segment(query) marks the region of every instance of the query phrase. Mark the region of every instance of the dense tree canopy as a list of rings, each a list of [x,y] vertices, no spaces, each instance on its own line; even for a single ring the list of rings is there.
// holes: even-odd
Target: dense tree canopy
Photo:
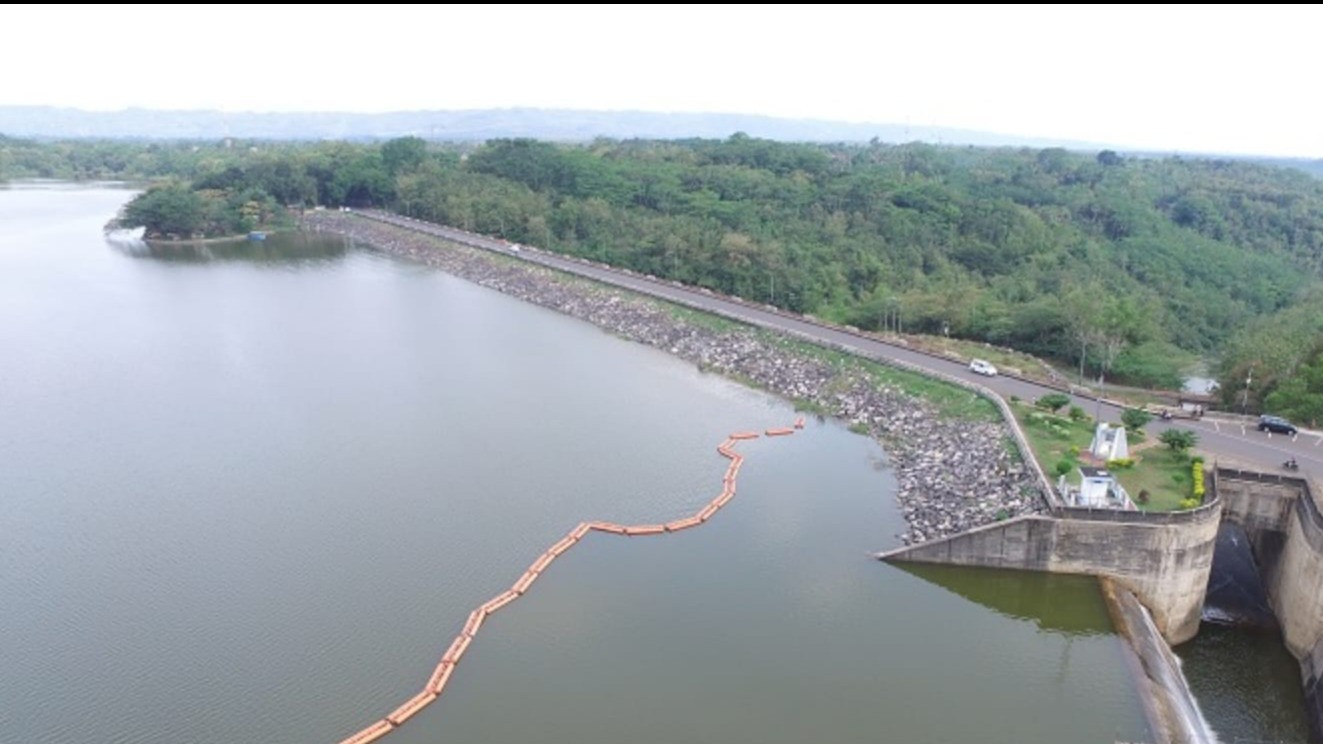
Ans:
[[[592,258],[867,328],[939,333],[1003,344],[1079,366],[1081,373],[1146,384],[1175,386],[1182,363],[1195,355],[1218,356],[1226,381],[1256,368],[1255,408],[1304,366],[1323,331],[1323,184],[1304,173],[1234,161],[1130,158],[1114,153],[1080,154],[1059,150],[953,148],[919,144],[815,145],[777,143],[737,134],[725,140],[609,141],[561,145],[524,139],[494,140],[481,147],[437,147],[412,136],[378,144],[160,143],[34,143],[0,139],[0,175],[67,177],[173,176],[191,181],[198,194],[264,194],[283,206],[387,206],[415,216]],[[144,205],[187,211],[188,201],[173,190]]]

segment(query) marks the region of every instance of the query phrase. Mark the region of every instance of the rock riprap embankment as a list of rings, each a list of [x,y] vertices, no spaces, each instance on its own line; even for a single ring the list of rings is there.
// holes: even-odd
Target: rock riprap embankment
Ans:
[[[1041,506],[1033,478],[1008,443],[1010,434],[1003,423],[961,421],[940,415],[934,405],[871,379],[861,366],[836,363],[780,342],[768,332],[734,324],[697,322],[658,301],[475,248],[465,247],[411,230],[335,212],[313,212],[304,217],[305,228],[337,233],[387,253],[412,259],[501,292],[586,320],[619,336],[659,348],[711,370],[749,381],[775,394],[810,403],[817,409],[842,418],[884,441],[898,485],[898,502],[909,528],[897,538],[907,544],[942,537],[1005,518],[1038,511]]]

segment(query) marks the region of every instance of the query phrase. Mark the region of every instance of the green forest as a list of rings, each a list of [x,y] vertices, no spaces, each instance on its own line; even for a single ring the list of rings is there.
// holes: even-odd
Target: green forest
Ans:
[[[521,139],[491,141],[481,146],[446,146],[408,137],[383,143],[39,143],[0,138],[0,177],[172,179],[170,197],[189,191],[246,204],[381,206],[414,216],[626,267],[867,329],[948,335],[1008,346],[1055,360],[1087,375],[1143,386],[1178,387],[1182,368],[1198,356],[1215,360],[1228,405],[1323,421],[1323,183],[1298,171],[1231,160],[1130,158],[1111,152],[868,144],[814,145],[781,143],[736,135],[724,140],[606,141],[567,145]]]

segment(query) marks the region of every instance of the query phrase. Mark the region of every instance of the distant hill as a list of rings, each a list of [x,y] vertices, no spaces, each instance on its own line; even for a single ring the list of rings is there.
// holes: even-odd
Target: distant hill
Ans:
[[[726,138],[737,132],[770,140],[800,142],[865,142],[875,138],[887,143],[921,142],[983,146],[1052,147],[1096,151],[1104,147],[1097,144],[938,127],[777,118],[759,115],[543,109],[494,109],[459,111],[424,111],[371,114],[339,113],[270,113],[131,109],[103,112],[66,108],[0,105],[0,133],[15,136],[60,139],[76,138],[139,139],[215,139],[225,137],[272,140],[381,139],[412,135],[435,141],[480,141],[499,138],[527,137],[555,141],[587,141],[599,137],[618,139]]]

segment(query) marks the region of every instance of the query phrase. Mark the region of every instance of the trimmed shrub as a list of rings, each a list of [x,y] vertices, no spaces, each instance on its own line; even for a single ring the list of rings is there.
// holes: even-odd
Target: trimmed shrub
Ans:
[[[1041,408],[1054,412],[1070,404],[1070,397],[1061,393],[1051,393],[1041,397],[1036,401],[1035,405]]]
[[[1140,430],[1152,420],[1152,415],[1145,411],[1133,408],[1124,410],[1121,415],[1122,422],[1126,429],[1133,431]]]

